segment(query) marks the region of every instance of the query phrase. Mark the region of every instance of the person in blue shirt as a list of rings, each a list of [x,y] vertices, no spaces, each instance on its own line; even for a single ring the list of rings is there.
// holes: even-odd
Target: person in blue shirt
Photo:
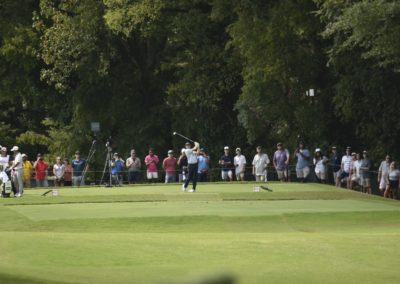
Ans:
[[[203,148],[201,148],[199,153],[198,160],[198,179],[200,182],[204,182],[207,181],[207,177],[209,169],[209,163],[210,159]]]
[[[86,165],[86,160],[82,159],[79,151],[76,151],[75,154],[75,158],[76,159],[72,160],[71,164],[73,171],[72,176],[73,182],[73,186],[78,187],[85,184],[84,183],[83,176],[85,171],[87,170]]]
[[[122,185],[123,183],[123,178],[124,162],[120,157],[118,153],[114,153],[111,166],[111,171],[112,177],[114,184]]]
[[[297,158],[296,169],[296,173],[297,177],[300,182],[305,182],[310,172],[309,164],[310,158],[310,154],[309,150],[305,148],[304,142],[300,142],[299,144],[299,148],[295,150],[295,155]]]

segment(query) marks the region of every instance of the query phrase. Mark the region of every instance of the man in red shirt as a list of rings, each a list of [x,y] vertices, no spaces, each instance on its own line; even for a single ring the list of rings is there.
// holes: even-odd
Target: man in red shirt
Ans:
[[[37,159],[34,164],[35,173],[36,185],[38,187],[48,187],[48,164],[44,161],[42,156],[40,155],[42,154],[38,154],[37,157]]]
[[[165,171],[165,183],[171,183],[175,182],[176,174],[177,161],[175,157],[172,155],[174,154],[172,150],[169,150],[168,153],[168,157],[166,157],[163,161],[163,168]]]

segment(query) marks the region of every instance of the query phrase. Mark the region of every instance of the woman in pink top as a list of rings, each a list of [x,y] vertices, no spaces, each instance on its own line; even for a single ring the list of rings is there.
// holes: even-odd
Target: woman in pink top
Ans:
[[[159,159],[157,155],[156,156],[151,148],[149,151],[149,154],[146,156],[144,161],[147,168],[147,178],[151,183],[154,179],[155,182],[158,178],[158,171],[157,166],[159,162]]]

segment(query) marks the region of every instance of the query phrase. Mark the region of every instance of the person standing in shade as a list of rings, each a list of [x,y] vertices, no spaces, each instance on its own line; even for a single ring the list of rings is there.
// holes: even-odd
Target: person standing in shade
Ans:
[[[153,181],[156,182],[158,178],[158,171],[157,166],[159,162],[159,159],[157,155],[155,154],[154,153],[153,149],[150,149],[148,153],[149,153],[145,158],[145,164],[147,167],[147,178],[150,183]]]
[[[197,181],[198,167],[198,157],[200,149],[200,146],[198,142],[194,142],[194,146],[192,149],[189,141],[185,145],[186,149],[185,150],[185,154],[187,158],[188,162],[188,175],[185,182],[182,186],[182,191],[185,192],[190,182],[191,180],[192,182],[192,188],[189,192],[196,192]]]
[[[340,175],[338,175],[336,183],[337,187],[341,187],[341,184],[344,180],[349,178],[350,174],[351,167],[353,160],[351,153],[351,147],[349,146],[347,146],[346,150],[346,154],[342,157],[341,162],[341,164]]]
[[[168,158],[167,156],[163,161],[163,168],[165,172],[165,183],[174,183],[176,179],[176,173],[177,161],[175,157],[174,158],[174,154],[173,150],[169,150],[167,154],[168,154]]]
[[[372,167],[371,161],[368,158],[368,153],[365,149],[363,152],[363,159],[361,160],[360,171],[361,183],[363,190],[363,192],[370,194],[372,194],[371,185],[371,178],[370,180],[371,174],[370,172]]]
[[[303,142],[299,142],[299,147],[295,152],[296,158],[297,156],[296,171],[297,179],[301,182],[305,182],[310,172],[309,163],[310,158],[310,154],[309,150],[305,148],[305,146]]]
[[[222,155],[219,161],[219,165],[220,164],[222,168],[221,173],[222,180],[227,181],[232,181],[233,179],[232,166],[233,168],[233,159],[230,155],[229,152],[230,150],[228,146],[225,146],[224,149],[224,155]]]
[[[37,155],[37,159],[35,162],[33,166],[35,170],[35,174],[36,186],[39,187],[48,187],[48,165],[43,159],[42,155],[40,153]]]
[[[342,157],[337,151],[337,150],[336,146],[332,146],[331,150],[330,165],[332,167],[333,175],[333,181],[336,186],[341,186],[337,184],[338,177],[340,176],[341,172],[341,163]]]
[[[246,159],[244,155],[242,155],[241,150],[240,148],[236,148],[236,156],[234,157],[234,161],[236,180],[239,181],[244,181],[245,171],[246,163]]]
[[[79,187],[82,185],[84,185],[83,174],[84,171],[86,166],[86,160],[82,159],[80,153],[80,151],[76,151],[75,154],[75,158],[72,162],[73,176],[72,175],[73,186],[75,187]]]
[[[390,196],[394,199],[398,199],[398,193],[400,189],[400,172],[397,167],[397,163],[393,161],[390,165],[390,167],[387,180],[387,186],[383,196],[389,198]]]
[[[321,149],[319,148],[318,147],[315,151],[314,163],[315,165],[315,172],[318,182],[323,183],[327,182],[326,181],[326,167],[327,159],[322,153]]]
[[[200,182],[204,182],[208,180],[207,179],[209,168],[209,163],[210,159],[209,157],[203,148],[201,148],[198,157],[198,179]]]
[[[13,181],[16,191],[15,197],[22,197],[23,193],[23,162],[22,155],[19,150],[19,146],[12,146],[14,147],[10,150],[13,152],[14,158],[12,165],[10,168],[14,173],[13,176]]]
[[[72,186],[72,174],[73,170],[71,165],[70,164],[68,159],[66,157],[64,160],[64,186]]]
[[[390,155],[386,155],[385,160],[381,162],[378,172],[378,178],[379,190],[383,196],[386,189],[388,179],[388,175],[390,168],[391,159]]]
[[[55,186],[56,186],[60,187],[64,185],[64,173],[65,167],[61,160],[61,157],[57,157],[56,160],[56,162],[53,167],[53,172],[55,179]]]
[[[32,163],[28,160],[28,156],[26,154],[22,154],[23,162],[23,179],[24,187],[27,188],[31,187],[31,180],[33,172],[33,167]]]
[[[188,162],[187,158],[185,154],[185,148],[182,148],[180,157],[179,158],[177,164],[178,164],[179,172],[180,170],[178,177],[180,183],[186,180],[188,164]]]
[[[126,166],[128,170],[128,180],[130,184],[135,184],[133,183],[139,182],[140,177],[141,163],[140,158],[137,157],[134,149],[131,150],[131,155],[126,161]]]
[[[267,154],[263,153],[261,145],[256,147],[257,154],[254,156],[252,164],[253,166],[252,174],[254,175],[257,182],[263,181],[267,182],[267,169],[268,165],[270,162],[269,158]]]
[[[283,147],[283,143],[279,142],[278,144],[277,142],[277,150],[274,154],[273,159],[273,164],[277,172],[278,178],[281,181],[288,181],[288,172],[289,172],[288,168],[290,156],[289,151]]]

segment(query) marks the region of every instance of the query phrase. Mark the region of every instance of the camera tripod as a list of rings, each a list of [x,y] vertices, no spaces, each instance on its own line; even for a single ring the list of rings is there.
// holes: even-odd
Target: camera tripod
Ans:
[[[107,142],[106,147],[107,153],[103,171],[101,180],[100,181],[100,185],[102,185],[106,174],[107,168],[108,168],[109,175],[108,179],[109,178],[105,186],[108,187],[112,187],[113,183],[112,182],[112,148]]]

